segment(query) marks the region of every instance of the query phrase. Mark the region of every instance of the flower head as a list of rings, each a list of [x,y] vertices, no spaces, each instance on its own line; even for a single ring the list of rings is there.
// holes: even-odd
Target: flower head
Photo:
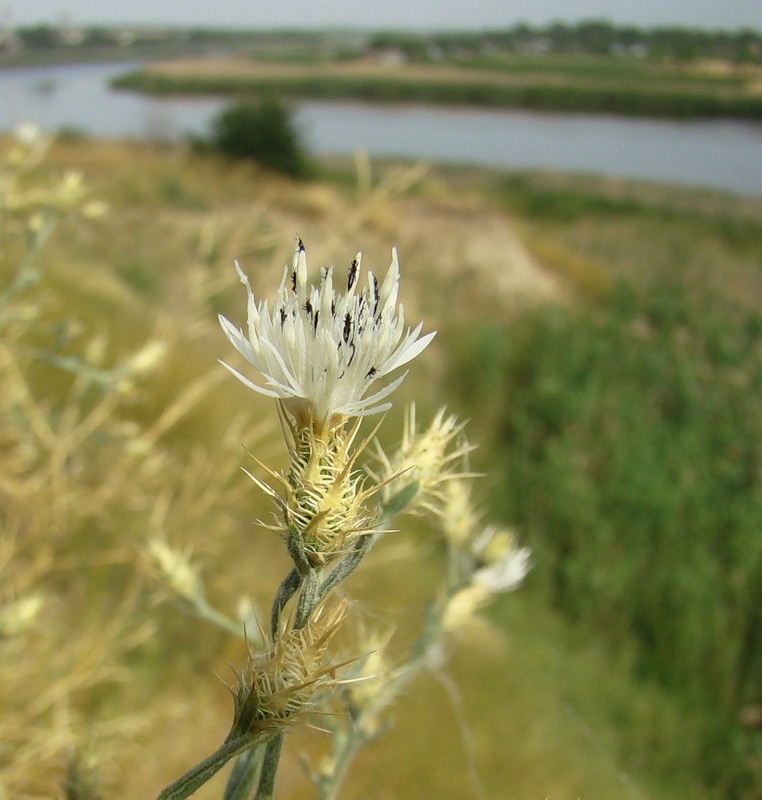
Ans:
[[[349,604],[346,598],[335,601],[329,600],[319,605],[305,625],[300,628],[296,626],[295,609],[283,616],[276,640],[263,633],[265,648],[263,652],[250,651],[247,667],[240,673],[236,673],[238,684],[231,692],[234,699],[234,718],[231,736],[252,735],[267,735],[285,728],[311,707],[311,701],[317,690],[339,683],[334,671],[344,665],[329,662],[328,646],[344,620]]]
[[[290,464],[285,474],[281,474],[256,461],[285,492],[283,497],[271,486],[246,471],[258,486],[274,500],[279,512],[272,524],[259,523],[278,534],[285,541],[297,567],[304,567],[307,561],[311,567],[322,566],[347,553],[357,544],[357,540],[376,531],[376,513],[367,502],[381,488],[377,486],[364,487],[364,473],[353,469],[356,460],[366,447],[370,437],[353,450],[353,444],[360,427],[359,418],[352,426],[337,426],[318,435],[311,426],[298,430],[295,425],[283,427],[290,454]]]
[[[256,302],[248,278],[236,263],[236,269],[248,293],[247,334],[220,315],[220,322],[227,337],[238,351],[264,377],[264,385],[255,383],[228,365],[223,364],[248,387],[264,395],[281,399],[300,424],[313,424],[320,428],[353,416],[363,416],[384,411],[391,405],[385,400],[404,379],[404,374],[371,393],[374,384],[410,361],[423,351],[435,334],[421,335],[422,323],[412,330],[405,330],[403,307],[397,304],[399,273],[396,250],[383,283],[369,271],[366,288],[360,289],[361,255],[357,255],[350,265],[344,294],[334,290],[333,268],[322,268],[320,286],[308,285],[306,255],[302,241],[298,238],[291,270],[286,267],[272,311],[267,300]]]
[[[415,494],[406,506],[406,510],[413,511],[424,509],[436,514],[441,514],[447,498],[447,483],[473,475],[468,468],[467,458],[473,447],[468,442],[463,432],[465,426],[453,415],[447,415],[444,407],[439,410],[427,429],[419,430],[416,420],[416,408],[414,402],[406,410],[402,440],[397,451],[389,457],[378,446],[378,458],[382,466],[382,477],[387,483],[384,489],[384,499],[387,503],[394,502],[395,497],[404,497],[405,488],[414,484]]]
[[[529,548],[517,546],[515,539],[509,543],[499,543],[497,539],[502,534],[496,529],[488,528],[485,532],[488,538],[492,537],[493,529],[497,546],[491,554],[488,548],[482,551],[485,556],[489,556],[489,560],[485,559],[473,575],[473,583],[491,595],[513,590],[521,583],[531,567],[531,552]],[[502,553],[498,555],[500,548]]]
[[[510,591],[516,588],[522,581],[531,568],[531,548],[519,546],[518,535],[512,530],[491,525],[487,525],[480,534],[468,542],[472,566],[471,585],[490,595]]]

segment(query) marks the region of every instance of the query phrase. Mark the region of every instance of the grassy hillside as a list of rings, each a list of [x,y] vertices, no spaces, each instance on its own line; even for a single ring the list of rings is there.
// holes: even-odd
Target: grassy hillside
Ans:
[[[620,389],[605,371],[602,386],[580,382],[579,373],[597,374],[597,351],[621,322],[641,344],[632,359],[654,353],[653,373],[686,368],[695,447],[673,457],[701,465],[697,392],[706,392],[715,376],[729,384],[717,401],[759,400],[755,315],[761,295],[762,205],[759,201],[656,187],[532,174],[505,175],[394,164],[326,162],[321,179],[304,184],[176,148],[84,141],[58,143],[28,183],[49,186],[63,169],[83,170],[92,197],[108,203],[107,214],[91,220],[58,203],[59,226],[35,257],[37,284],[21,287],[4,322],[2,432],[4,447],[1,572],[4,585],[0,671],[0,787],[11,797],[49,797],[59,790],[73,752],[81,753],[69,783],[97,774],[105,797],[149,797],[218,745],[230,722],[231,698],[215,676],[242,662],[240,639],[187,612],[146,553],[146,539],[159,536],[200,565],[209,600],[232,618],[241,606],[264,610],[289,562],[279,541],[251,523],[269,513],[268,504],[239,468],[251,462],[244,448],[276,467],[284,462],[273,407],[232,380],[215,361],[231,355],[214,318],[219,311],[241,324],[245,305],[232,262],[239,259],[259,296],[273,295],[297,233],[307,243],[311,265],[345,265],[359,248],[374,269],[386,268],[392,244],[399,249],[406,316],[441,331],[429,352],[415,364],[383,426],[384,441],[398,440],[404,401],[414,399],[424,419],[444,403],[469,419],[485,510],[517,528],[535,549],[535,568],[524,589],[506,596],[453,646],[451,667],[421,675],[389,710],[390,729],[359,757],[344,795],[374,798],[704,798],[753,797],[760,787],[757,729],[736,717],[759,702],[750,680],[735,697],[722,697],[725,727],[706,728],[716,708],[704,650],[691,667],[695,680],[671,680],[641,628],[627,622],[631,604],[610,605],[612,587],[606,577],[616,553],[628,564],[627,538],[587,550],[584,532],[627,520],[639,497],[647,497],[654,533],[671,500],[635,487],[616,517],[607,517],[611,495],[592,501],[600,476],[586,472],[585,457],[603,457],[587,398]],[[370,622],[395,626],[399,652],[421,618],[421,601],[433,586],[439,552],[423,521],[412,519],[402,533],[387,536],[348,587]],[[733,602],[749,599],[758,584],[758,545],[733,538],[731,519],[724,541],[742,552],[721,562],[708,581],[704,555],[685,581],[731,582]],[[302,727],[289,736],[280,798],[310,796],[297,753],[322,751],[325,734]],[[38,225],[25,228],[8,206],[3,211],[5,287]],[[675,291],[670,308],[683,321],[661,342],[654,317],[640,318],[667,275]],[[726,456],[760,464],[749,439],[758,433],[750,415],[728,419]],[[668,561],[656,587],[644,579],[627,585],[645,608],[669,584]],[[732,775],[703,769],[712,735],[718,754],[734,752]],[[759,499],[751,484],[733,494],[706,495],[716,509]],[[695,529],[668,517],[674,551],[693,548]],[[706,606],[687,604],[681,618],[700,644]],[[711,332],[721,353],[708,376],[700,344]],[[707,301],[735,319],[704,317]],[[744,632],[720,630],[735,652]],[[219,780],[197,794],[203,799],[222,795]],[[622,282],[629,288],[630,315],[621,312]],[[759,653],[753,641],[746,644],[753,675]]]

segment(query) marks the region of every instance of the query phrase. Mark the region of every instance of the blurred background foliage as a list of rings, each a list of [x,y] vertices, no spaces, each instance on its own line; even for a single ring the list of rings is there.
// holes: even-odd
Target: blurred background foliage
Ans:
[[[262,167],[296,178],[306,178],[310,171],[310,161],[300,133],[288,108],[273,97],[257,100],[244,100],[231,104],[220,112],[211,123],[211,135],[206,139],[197,136],[193,143],[202,150],[211,149],[234,160],[249,159],[256,161]]]
[[[193,617],[159,577],[144,547],[156,535],[187,554],[200,569],[210,600],[232,617],[264,606],[288,565],[278,543],[251,523],[269,510],[238,466],[250,463],[243,446],[274,467],[282,464],[270,403],[228,380],[215,359],[229,355],[214,319],[218,311],[241,323],[244,303],[231,262],[239,258],[259,296],[272,294],[297,232],[309,247],[311,264],[345,266],[360,247],[376,272],[387,265],[391,244],[399,248],[406,313],[441,333],[406,381],[381,433],[392,444],[399,438],[403,400],[415,398],[422,421],[443,402],[470,421],[485,508],[515,528],[536,555],[526,587],[498,602],[487,623],[460,641],[449,670],[416,682],[390,712],[391,730],[361,755],[345,793],[370,797],[755,798],[762,790],[760,469],[760,331],[762,203],[756,199],[538,172],[505,174],[389,163],[324,161],[317,177],[298,182],[258,166],[184,148],[70,138],[59,142],[23,181],[47,187],[69,169],[84,171],[89,198],[107,201],[108,212],[96,219],[54,209],[57,229],[35,255],[36,280],[13,298],[14,320],[3,324],[0,615],[16,622],[0,639],[0,786],[8,797],[46,797],[98,774],[103,796],[149,796],[215,747],[230,721],[230,699],[213,674],[242,661],[241,643]],[[438,552],[422,524],[412,519],[410,528],[383,541],[348,587],[371,620],[396,625],[402,649],[432,583]],[[3,213],[2,285],[9,286],[29,242],[32,213],[14,217],[6,203]],[[320,753],[321,733],[300,728],[290,736],[281,796],[306,796],[297,752]],[[222,788],[214,782],[199,797],[218,797]]]

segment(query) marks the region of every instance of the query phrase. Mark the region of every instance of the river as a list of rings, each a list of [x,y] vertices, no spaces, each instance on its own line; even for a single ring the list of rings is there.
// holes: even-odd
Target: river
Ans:
[[[762,196],[762,124],[731,121],[700,121],[678,122],[577,114],[569,115],[508,110],[490,110],[334,102],[303,101],[295,106],[296,121],[312,150],[319,155],[346,155],[362,149],[372,156],[392,156],[503,168],[536,168],[597,174],[727,190],[740,194]],[[204,98],[155,98],[111,90],[109,79],[137,65],[129,64],[82,64],[0,69],[0,130],[9,130],[22,121],[33,121],[51,132],[68,126],[98,136],[175,140],[188,133],[206,133],[210,119],[228,101]]]

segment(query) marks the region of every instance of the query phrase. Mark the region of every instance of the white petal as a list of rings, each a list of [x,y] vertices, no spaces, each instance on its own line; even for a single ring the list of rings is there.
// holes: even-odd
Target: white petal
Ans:
[[[354,411],[385,398],[400,386],[407,375],[406,372],[374,394],[361,400],[346,405],[344,408],[348,413],[353,413]]]
[[[420,339],[416,339],[422,328],[422,322],[413,332],[408,334],[403,342],[381,368],[384,374],[394,370],[410,361],[422,352],[428,345],[436,335],[436,331],[429,333]]]
[[[421,336],[422,324],[406,332],[402,305],[397,306],[399,267],[396,250],[392,250],[392,260],[382,284],[368,271],[366,288],[359,289],[361,254],[357,254],[347,281],[345,294],[335,292],[332,268],[323,268],[319,285],[308,285],[306,254],[301,240],[297,239],[292,267],[285,269],[271,313],[266,300],[256,302],[248,278],[236,262],[236,271],[247,292],[247,313],[248,335],[220,315],[220,323],[227,338],[239,353],[262,374],[264,386],[253,382],[231,367],[224,365],[244,384],[265,395],[298,400],[313,408],[313,413],[323,418],[336,414],[365,415],[385,410],[390,404],[383,402],[404,380],[404,374],[371,394],[371,386],[388,373],[408,363],[428,346],[435,333]]]
[[[235,369],[226,363],[220,360],[219,363],[227,369],[239,380],[250,389],[269,397],[276,398],[284,396],[271,390],[265,388],[254,383]]]

